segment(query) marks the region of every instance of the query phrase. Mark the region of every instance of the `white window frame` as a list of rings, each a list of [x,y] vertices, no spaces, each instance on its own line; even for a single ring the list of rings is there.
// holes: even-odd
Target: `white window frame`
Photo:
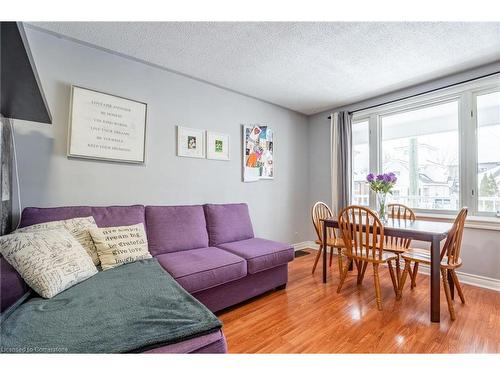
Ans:
[[[479,88],[471,92],[471,115],[473,122],[473,129],[471,129],[472,135],[475,140],[474,145],[474,151],[473,155],[470,155],[471,163],[473,163],[476,167],[472,174],[471,178],[471,182],[475,188],[476,193],[474,201],[475,205],[474,208],[474,212],[476,216],[489,217],[499,217],[496,213],[478,210],[479,192],[479,183],[477,173],[478,156],[478,152],[477,148],[479,139],[478,134],[477,111],[477,97],[483,95],[492,93],[500,91],[500,84],[485,88]]]
[[[478,212],[477,153],[477,96],[482,95],[500,90],[500,74],[478,79],[410,98],[355,112],[352,121],[357,122],[369,120],[369,161],[370,171],[381,174],[381,156],[382,134],[381,117],[454,101],[458,102],[459,164],[459,179],[460,183],[459,206],[467,206],[471,216],[487,218],[495,218],[497,214],[493,212]],[[416,212],[427,216],[448,217],[458,211],[423,209],[415,208]],[[375,196],[372,192],[369,200],[371,209],[375,209]]]
[[[367,129],[368,135],[369,157],[369,171],[373,171],[371,150],[372,150],[371,144],[372,142],[371,137],[371,133],[370,129]],[[353,124],[358,123],[367,122],[369,125],[370,123],[369,115],[368,117],[363,117],[354,119],[354,115],[352,121]],[[369,201],[369,208],[370,206],[371,208],[373,199],[372,194],[374,193],[370,191],[368,199]],[[351,200],[353,196],[352,191],[352,186],[353,184],[351,182]],[[354,152],[354,148],[353,146],[351,152]],[[353,155],[351,155],[351,160],[353,160]]]

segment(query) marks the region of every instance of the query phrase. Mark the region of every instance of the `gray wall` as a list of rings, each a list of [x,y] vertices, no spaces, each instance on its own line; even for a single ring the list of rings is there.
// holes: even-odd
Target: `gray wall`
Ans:
[[[309,205],[316,201],[321,200],[331,204],[330,147],[330,122],[327,118],[331,112],[338,110],[347,110],[352,111],[358,109],[377,105],[387,101],[400,99],[452,84],[479,77],[488,74],[500,71],[500,62],[489,65],[454,75],[375,98],[340,108],[336,108],[308,117],[308,140],[310,153],[309,166],[309,176],[311,183],[309,191]],[[500,279],[500,231],[473,229],[466,229],[464,233],[462,256],[464,264],[460,271],[467,273]],[[418,244],[414,246],[427,246],[424,244]],[[313,231],[310,231],[310,237],[314,235]]]
[[[165,205],[231,202],[248,202],[256,234],[266,238],[295,243],[309,239],[307,228],[310,222],[307,202],[308,182],[307,118],[300,114],[173,73],[28,28],[27,35],[44,90],[53,116],[53,126],[19,121],[14,122],[18,154],[21,192],[23,206],[102,205],[135,203]],[[71,83],[139,100],[148,103],[147,157],[145,166],[74,159],[66,158],[66,147],[70,90]],[[242,183],[241,125],[245,123],[264,123],[274,128],[275,134],[276,175],[274,181]],[[205,129],[228,133],[231,139],[231,162],[176,157],[176,125]]]

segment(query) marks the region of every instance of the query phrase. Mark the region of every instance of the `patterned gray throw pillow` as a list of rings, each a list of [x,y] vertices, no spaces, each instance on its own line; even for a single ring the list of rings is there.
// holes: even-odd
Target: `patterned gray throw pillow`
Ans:
[[[17,229],[15,233],[37,232],[63,228],[67,230],[83,247],[91,257],[95,265],[98,265],[100,262],[95,245],[89,232],[89,229],[98,228],[93,217],[89,216],[90,217],[83,217],[64,220],[54,221],[36,224],[30,226]]]
[[[78,283],[92,276],[98,272],[91,258],[79,242],[65,229],[55,229],[46,231],[27,233],[15,233],[0,237],[0,253],[17,271],[25,281],[36,293],[45,298],[50,298]]]

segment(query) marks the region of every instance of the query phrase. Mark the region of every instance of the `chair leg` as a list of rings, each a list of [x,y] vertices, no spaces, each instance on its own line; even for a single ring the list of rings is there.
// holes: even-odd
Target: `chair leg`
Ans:
[[[321,256],[322,251],[322,247],[324,246],[320,245],[313,267],[312,272],[312,274],[314,274],[317,264]]]
[[[398,293],[396,298],[397,300],[401,299],[402,295],[402,291],[407,277],[409,272],[410,272],[411,267],[411,263],[409,260],[405,260],[405,267],[403,271],[399,285]]]
[[[352,258],[348,258],[347,264],[346,265],[341,275],[341,277],[339,285],[337,289],[337,293],[340,293],[342,287],[346,277],[349,270],[349,268],[352,262]]]
[[[357,260],[356,267],[356,268],[358,272],[358,276],[362,271],[362,270],[364,262],[360,260],[358,262]]]
[[[330,247],[330,254],[329,263],[329,267],[333,266],[332,265],[333,253],[333,247]]]
[[[391,259],[390,261],[389,259],[388,264],[389,271],[391,278],[391,282],[392,280],[393,287],[396,297],[398,296],[398,282],[396,279],[396,277],[393,268]]]
[[[343,268],[342,250],[341,248],[337,248],[338,263],[339,269],[339,276],[341,276]]]
[[[455,270],[454,269],[452,270],[447,271],[450,272],[454,282],[456,288],[462,303],[465,304],[465,299],[461,285],[457,275],[456,274]]]
[[[415,263],[411,277],[411,289],[414,289],[416,286],[416,280],[418,272],[419,262],[415,262]]]
[[[361,285],[363,281],[365,274],[367,266],[368,266],[368,262],[363,262],[361,269],[360,275],[359,273],[358,276],[358,285]]]
[[[443,268],[442,267],[441,272],[443,281],[443,285],[445,290],[445,293],[451,320],[455,320],[455,313],[451,296],[450,285],[449,287],[447,276],[447,270]]]
[[[410,267],[408,274],[408,275],[410,278],[411,281],[413,278],[413,271]]]
[[[377,307],[379,311],[382,311],[381,290],[380,287],[379,273],[378,270],[379,264],[377,263],[373,263],[374,277],[375,287],[376,297]]]
[[[401,278],[400,259],[400,254],[397,254],[397,257],[395,262],[396,272],[396,273],[398,288]],[[396,295],[397,293],[397,288],[396,290]],[[391,267],[392,269],[392,265],[391,263]]]
[[[364,265],[365,262],[362,262],[362,261],[356,264],[358,264],[357,270],[358,268],[357,281],[357,285],[360,285],[361,283],[361,279],[362,272]]]

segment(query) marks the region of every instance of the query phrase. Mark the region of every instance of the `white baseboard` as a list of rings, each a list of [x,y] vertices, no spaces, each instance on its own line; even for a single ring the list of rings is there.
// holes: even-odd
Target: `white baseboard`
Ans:
[[[457,275],[462,283],[475,286],[493,290],[500,291],[500,279],[497,279],[484,276],[478,275],[457,271]],[[318,250],[320,246],[313,241],[304,241],[299,243],[293,244],[295,251],[307,249]],[[419,268],[419,273],[429,275],[430,271],[429,267],[425,265],[421,265]]]
[[[304,241],[302,242],[301,242],[293,244],[294,250],[296,251],[300,250],[309,249],[318,250],[319,248],[319,246],[313,241]]]

